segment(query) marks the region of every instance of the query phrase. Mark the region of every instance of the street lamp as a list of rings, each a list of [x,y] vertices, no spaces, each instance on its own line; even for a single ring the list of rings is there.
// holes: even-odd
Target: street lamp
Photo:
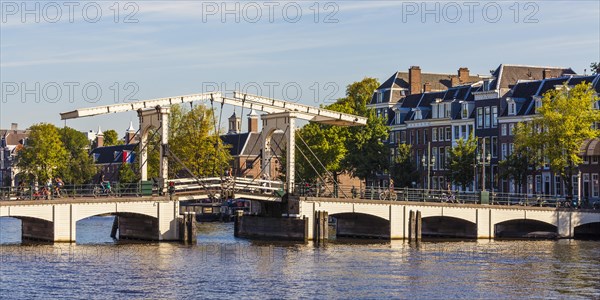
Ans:
[[[429,193],[430,188],[431,188],[430,184],[431,178],[431,166],[436,164],[435,163],[435,157],[431,157],[431,146],[429,141],[428,144],[428,148],[427,155],[426,157],[424,153],[421,161],[423,165],[423,166],[427,167],[427,190]]]

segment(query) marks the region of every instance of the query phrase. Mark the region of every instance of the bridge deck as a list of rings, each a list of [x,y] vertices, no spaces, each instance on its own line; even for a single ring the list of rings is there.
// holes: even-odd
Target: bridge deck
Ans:
[[[327,202],[344,203],[367,204],[399,205],[442,207],[452,207],[475,208],[488,208],[514,210],[516,209],[520,210],[543,211],[583,211],[595,213],[600,213],[600,210],[590,209],[563,208],[551,207],[528,206],[516,205],[494,204],[455,203],[424,202],[420,201],[407,201],[373,200],[363,199],[341,198],[315,197],[300,197],[300,201],[311,202]]]

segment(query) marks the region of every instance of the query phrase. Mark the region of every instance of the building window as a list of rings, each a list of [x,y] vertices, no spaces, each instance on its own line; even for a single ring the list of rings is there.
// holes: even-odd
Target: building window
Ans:
[[[583,164],[589,164],[589,158],[591,157],[587,156],[583,156]]]
[[[462,108],[462,117],[463,119],[467,119],[468,117],[468,105],[467,103],[463,103]]]
[[[508,155],[512,155],[512,154],[514,151],[514,143],[510,143],[509,146],[509,150]]]
[[[433,128],[431,129],[432,131],[432,141],[435,142],[437,141],[437,128]]]
[[[460,127],[458,126],[454,126],[454,139],[457,140],[460,138]]]
[[[542,192],[542,180],[541,175],[536,175],[536,194],[541,194]]]
[[[513,101],[509,101],[508,104],[508,115],[515,115],[516,113],[516,103]]]
[[[464,140],[468,139],[468,134],[467,127],[466,125],[462,125],[461,128],[461,134]]]
[[[467,136],[471,135],[472,133],[474,136],[474,126],[472,125],[468,125],[467,128],[468,128],[468,132]]]
[[[483,122],[483,109],[482,107],[478,107],[477,110],[477,128],[482,128]]]
[[[441,170],[445,169],[446,160],[445,159],[445,149],[444,147],[440,147],[439,150],[439,160],[436,159],[436,162],[439,161],[439,169]]]
[[[377,103],[381,103],[383,100],[383,92],[377,92]]]
[[[445,134],[446,141],[451,141],[452,136],[451,133],[451,127],[447,127],[445,128],[446,136]]]
[[[410,138],[409,142],[410,144],[414,144],[414,131],[411,130],[410,133]]]
[[[436,104],[431,104],[432,110],[432,118],[437,118],[438,116],[438,105]]]
[[[591,159],[591,163],[594,164],[598,164],[599,158],[598,160],[599,156],[592,156]]]
[[[445,106],[445,117],[448,118],[451,116],[451,103],[446,103]]]
[[[444,140],[444,129],[443,127],[439,127],[438,130],[438,141],[440,141],[440,142]]]
[[[592,197],[599,197],[600,195],[600,189],[599,174],[592,174]]]
[[[501,146],[501,160],[505,160],[507,157],[507,145],[506,143],[502,143]]]
[[[433,165],[433,169],[436,170],[437,170],[438,165],[439,161],[438,156],[438,149],[437,147],[433,147],[432,150],[432,158],[435,159],[435,163]]]
[[[498,122],[498,113],[497,106],[493,106],[491,107],[492,113],[492,126],[493,128],[497,128]]]
[[[561,182],[561,177],[559,176],[555,176],[554,181],[555,179],[555,194],[556,196],[560,196],[562,195]]]
[[[578,187],[578,175],[573,175],[572,177],[573,195],[575,197],[577,197],[579,192]]]
[[[496,136],[492,136],[491,139],[492,143],[491,148],[491,154],[493,158],[497,157],[497,153],[498,143],[497,138]]]
[[[415,143],[418,144],[420,143],[419,138],[419,130],[416,130],[415,137]]]
[[[527,193],[529,194],[533,194],[533,177],[532,175],[528,175],[527,178]]]
[[[490,127],[490,123],[491,113],[489,105],[488,107],[485,107],[485,115],[484,126],[485,128],[489,128]]]
[[[508,135],[511,136],[513,135],[514,131],[515,125],[514,123],[510,123],[508,126]]]
[[[502,124],[501,127],[501,134],[502,136],[506,136],[507,134],[507,126],[506,124]]]

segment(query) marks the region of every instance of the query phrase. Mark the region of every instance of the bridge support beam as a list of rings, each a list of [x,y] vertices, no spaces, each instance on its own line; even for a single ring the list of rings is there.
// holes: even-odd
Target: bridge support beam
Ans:
[[[41,241],[50,242],[54,241],[54,226],[53,222],[48,221],[40,219],[30,218],[21,218],[22,224],[22,241]]]

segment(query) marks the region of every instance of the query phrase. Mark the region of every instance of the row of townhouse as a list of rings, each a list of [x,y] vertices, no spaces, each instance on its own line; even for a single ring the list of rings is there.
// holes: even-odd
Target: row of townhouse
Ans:
[[[421,179],[415,185],[424,188],[428,186],[434,189],[445,189],[450,183],[448,172],[445,168],[450,149],[461,139],[466,139],[472,132],[478,139],[479,153],[486,153],[478,157],[479,163],[474,170],[474,182],[465,190],[472,191],[483,187],[497,191],[565,195],[559,178],[547,168],[532,171],[526,184],[519,191],[513,181],[500,180],[498,163],[512,153],[514,146],[513,137],[516,124],[533,118],[545,92],[563,84],[574,85],[584,81],[592,83],[594,88],[600,92],[600,75],[584,76],[576,75],[571,68],[510,65],[503,64],[493,71],[490,76],[470,76],[468,68],[460,68],[456,74],[441,74],[421,73],[420,67],[412,67],[406,72],[396,72],[376,90],[368,106],[376,110],[377,115],[387,119],[390,132],[388,143],[391,149],[391,161],[397,156],[397,147],[399,143],[410,144],[413,150],[412,157]],[[580,166],[583,197],[599,198],[600,188],[598,183],[600,148],[596,140],[588,142],[582,148],[584,164]],[[377,182],[366,183],[386,185],[389,177],[381,172]],[[452,189],[461,189],[457,185]]]

